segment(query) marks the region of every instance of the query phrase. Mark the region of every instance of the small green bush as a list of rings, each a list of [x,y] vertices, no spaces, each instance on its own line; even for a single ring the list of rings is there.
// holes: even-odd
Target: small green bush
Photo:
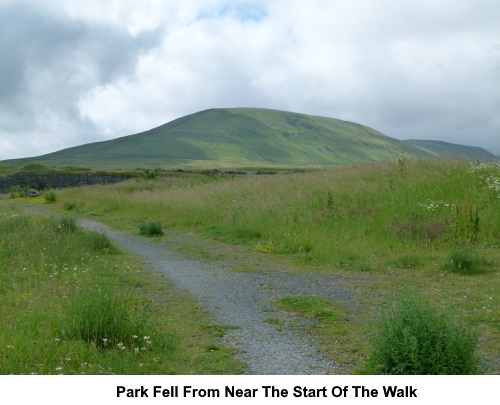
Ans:
[[[466,274],[475,272],[478,268],[480,262],[479,258],[477,254],[471,250],[456,250],[451,253],[448,260],[447,266],[451,271],[455,273]]]
[[[145,169],[142,177],[145,179],[149,180],[156,179],[160,176],[161,170],[161,168],[159,167],[155,167],[152,169]]]
[[[44,198],[47,203],[51,203],[56,201],[57,199],[57,194],[52,190],[50,190],[44,193]]]
[[[415,291],[403,290],[382,307],[381,316],[376,331],[371,337],[373,348],[370,364],[371,372],[377,374],[428,375],[435,375],[446,374],[451,375],[478,374],[478,362],[475,356],[475,351],[477,344],[477,334],[465,326],[454,321],[449,313],[437,309],[431,306],[420,297]]]
[[[19,185],[14,185],[16,186],[12,186],[9,191],[10,195],[10,198],[24,198],[26,195],[27,188]]]
[[[159,236],[163,235],[163,233],[161,225],[159,222],[152,222],[148,223],[145,223],[140,225],[140,229],[139,231],[140,235],[149,236]]]

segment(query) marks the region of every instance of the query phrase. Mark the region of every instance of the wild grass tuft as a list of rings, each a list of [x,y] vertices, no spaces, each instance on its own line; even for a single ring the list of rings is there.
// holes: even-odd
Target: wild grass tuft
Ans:
[[[70,299],[68,308],[69,328],[68,333],[70,338],[81,339],[102,348],[113,348],[119,343],[130,345],[134,340],[133,336],[144,336],[144,332],[142,326],[144,320],[134,317],[129,306],[130,301],[130,297],[116,294],[111,288],[94,288],[86,289],[74,294]]]
[[[64,204],[64,208],[69,211],[76,209],[76,207],[77,207],[75,203],[71,202],[67,202]]]
[[[161,236],[163,235],[163,231],[160,223],[158,222],[150,222],[148,223],[144,223],[140,225],[139,232],[140,235],[149,236]]]
[[[465,274],[470,274],[474,273],[478,271],[480,265],[484,263],[484,260],[481,260],[477,252],[470,248],[463,248],[452,251],[444,268],[449,270],[454,273]]]
[[[62,233],[73,233],[77,231],[78,227],[75,218],[71,217],[64,217],[64,218],[57,222],[56,221],[55,227],[56,225],[56,231]]]
[[[91,233],[86,236],[85,239],[86,244],[88,245],[91,251],[108,253],[111,254],[115,254],[119,252],[119,249],[115,245],[108,237],[105,233],[100,233],[94,232],[96,233]]]

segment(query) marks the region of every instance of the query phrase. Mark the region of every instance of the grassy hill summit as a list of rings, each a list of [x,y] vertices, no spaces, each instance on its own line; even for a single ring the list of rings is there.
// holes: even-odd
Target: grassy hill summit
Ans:
[[[360,124],[324,117],[266,109],[250,108],[234,108],[230,109],[211,109],[188,115],[147,131],[107,141],[86,144],[37,157],[5,161],[3,163],[19,166],[35,162],[50,165],[69,165],[96,168],[122,168],[159,166],[164,168],[263,167],[320,167],[369,161],[384,161],[407,157],[429,157],[437,154],[421,146],[395,139]]]

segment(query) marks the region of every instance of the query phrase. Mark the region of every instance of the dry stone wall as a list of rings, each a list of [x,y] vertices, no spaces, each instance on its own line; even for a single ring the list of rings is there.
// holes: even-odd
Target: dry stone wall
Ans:
[[[116,176],[110,175],[89,173],[83,174],[42,173],[29,173],[20,172],[1,178],[0,179],[0,193],[7,193],[15,185],[38,190],[42,190],[52,188],[58,189],[62,188],[98,184],[111,184],[126,180],[128,176]]]

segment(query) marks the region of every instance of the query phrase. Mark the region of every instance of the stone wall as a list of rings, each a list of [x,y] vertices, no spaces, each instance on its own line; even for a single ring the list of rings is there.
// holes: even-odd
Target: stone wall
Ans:
[[[115,176],[111,175],[90,173],[82,174],[45,173],[37,173],[20,172],[4,177],[0,177],[0,193],[8,193],[11,188],[17,185],[38,190],[42,190],[52,188],[58,189],[62,188],[98,184],[111,184],[126,180],[128,176]]]

